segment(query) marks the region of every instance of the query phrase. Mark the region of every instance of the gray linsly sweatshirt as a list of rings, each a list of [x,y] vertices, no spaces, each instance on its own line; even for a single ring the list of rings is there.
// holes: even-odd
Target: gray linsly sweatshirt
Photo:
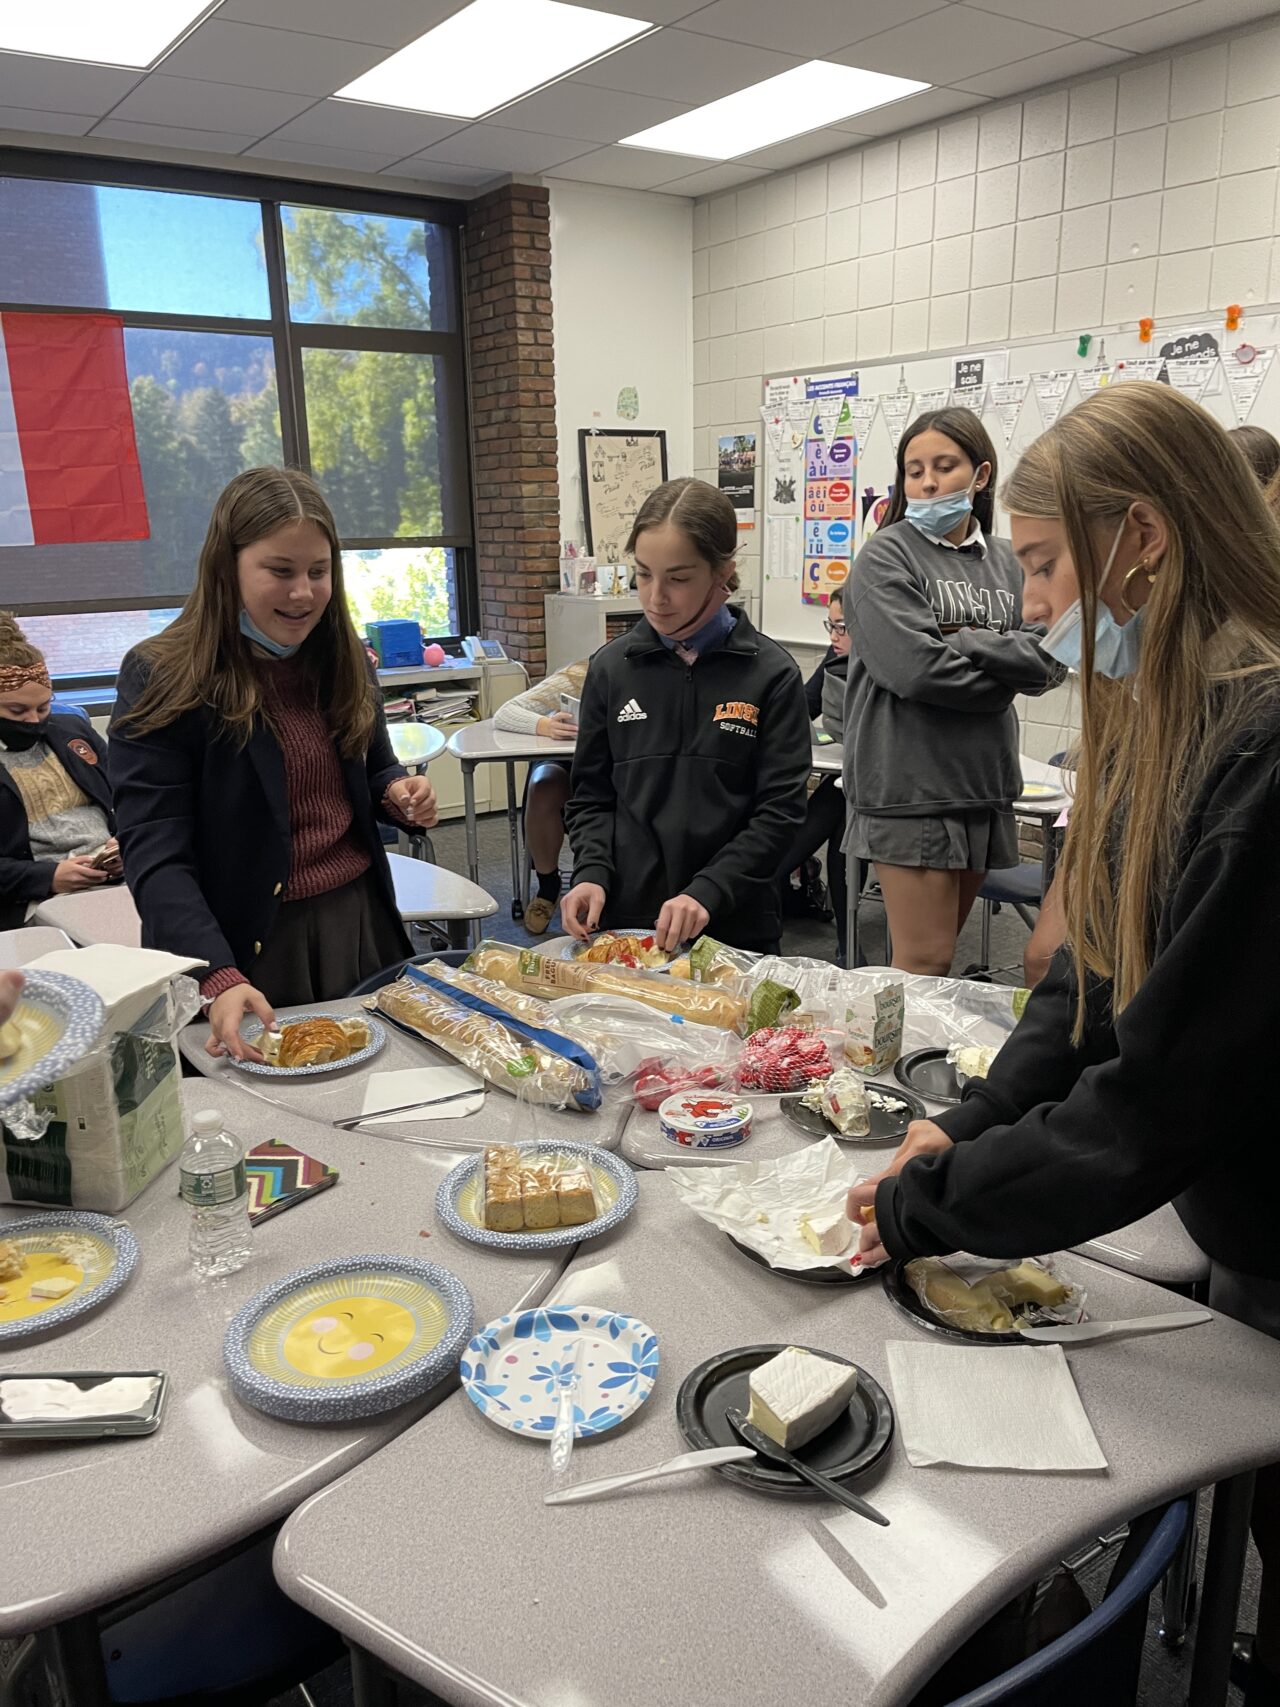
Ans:
[[[1021,573],[1008,542],[996,537],[957,549],[931,542],[905,520],[880,530],[857,555],[844,596],[851,643],[845,706],[844,785],[850,809],[871,815],[924,816],[1006,806],[1021,792],[1015,695],[1041,695],[1065,674],[1038,646],[1042,630],[1021,625]]]

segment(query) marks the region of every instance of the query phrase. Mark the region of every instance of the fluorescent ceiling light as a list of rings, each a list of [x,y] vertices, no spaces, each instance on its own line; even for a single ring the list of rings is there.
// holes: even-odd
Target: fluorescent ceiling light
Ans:
[[[623,146],[719,160],[733,159],[932,87],[927,83],[815,60],[621,140]]]
[[[0,50],[94,63],[141,68],[150,66],[208,7],[208,0],[130,0],[114,6],[107,0],[47,0],[37,5],[6,5],[0,8]]]
[[[604,54],[653,27],[649,22],[610,14],[554,0],[475,0],[469,5],[340,90],[338,97],[396,108],[470,119],[479,117]]]

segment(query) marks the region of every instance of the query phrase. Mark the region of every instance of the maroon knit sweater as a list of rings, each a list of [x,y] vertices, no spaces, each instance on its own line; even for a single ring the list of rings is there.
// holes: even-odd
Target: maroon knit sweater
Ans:
[[[291,870],[282,900],[290,902],[325,894],[356,880],[370,868],[371,857],[354,832],[352,807],[343,778],[339,756],[325,712],[310,700],[297,660],[255,660],[266,713],[281,748],[285,772],[292,849]],[[236,967],[212,968],[200,981],[201,994],[208,1001],[247,979]]]

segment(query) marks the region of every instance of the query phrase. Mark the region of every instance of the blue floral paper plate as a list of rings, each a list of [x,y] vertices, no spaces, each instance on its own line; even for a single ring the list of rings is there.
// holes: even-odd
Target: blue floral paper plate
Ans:
[[[18,1048],[0,1064],[0,1109],[30,1095],[59,1078],[94,1048],[105,1024],[105,1007],[99,995],[86,983],[65,974],[33,969],[24,971],[24,987],[12,1019],[20,1038]]]
[[[291,1079],[308,1078],[349,1069],[363,1064],[379,1053],[386,1044],[386,1031],[378,1021],[370,1016],[362,1014],[357,1016],[363,1020],[369,1030],[369,1042],[364,1047],[333,1061],[298,1067],[278,1067],[265,1062],[249,1062],[229,1057],[231,1066],[245,1073],[275,1079]],[[283,1027],[309,1020],[335,1017],[332,1013],[306,1012],[289,1012],[278,1017],[278,1024]],[[245,1041],[256,1046],[265,1028],[258,1023],[246,1025],[242,1032]]]
[[[224,1342],[224,1358],[233,1391],[246,1405],[292,1422],[341,1423],[375,1415],[422,1396],[451,1371],[473,1327],[473,1302],[464,1284],[448,1270],[431,1262],[396,1255],[376,1254],[327,1260],[291,1274],[254,1296],[231,1321]]]
[[[71,1323],[109,1298],[127,1282],[139,1257],[137,1241],[128,1226],[105,1215],[66,1209],[50,1209],[18,1219],[0,1220],[0,1242],[14,1245],[25,1265],[19,1277],[0,1281],[0,1345],[28,1335],[47,1332]],[[31,1287],[43,1280],[72,1280],[75,1286],[60,1300],[41,1300],[30,1296]]]
[[[593,1306],[545,1306],[503,1316],[480,1329],[466,1348],[459,1368],[463,1389],[485,1417],[508,1431],[548,1442],[555,1425],[559,1392],[572,1378],[575,1341],[583,1339],[574,1409],[576,1440],[605,1433],[634,1413],[650,1397],[659,1370],[658,1336],[642,1321]]]
[[[565,1157],[590,1169],[599,1214],[586,1224],[507,1232],[491,1230],[483,1226],[483,1154],[472,1155],[455,1167],[440,1184],[436,1197],[436,1211],[442,1223],[456,1236],[491,1249],[529,1251],[569,1245],[598,1236],[612,1229],[629,1215],[637,1202],[636,1177],[628,1164],[611,1153],[594,1146],[549,1140],[521,1147],[522,1158],[554,1160]]]

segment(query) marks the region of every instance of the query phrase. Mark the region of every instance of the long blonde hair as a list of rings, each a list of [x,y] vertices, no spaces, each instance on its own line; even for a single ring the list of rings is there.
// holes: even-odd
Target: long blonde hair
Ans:
[[[1027,450],[1002,494],[1010,514],[1062,521],[1079,582],[1082,611],[1081,734],[1077,790],[1061,864],[1068,936],[1077,976],[1076,1040],[1083,1036],[1086,975],[1111,980],[1113,1013],[1119,1014],[1138,991],[1151,966],[1159,917],[1172,884],[1187,813],[1213,767],[1280,693],[1280,526],[1266,503],[1258,482],[1224,428],[1209,413],[1167,385],[1133,381],[1100,390],[1064,416]],[[1125,682],[1094,674],[1094,637],[1107,541],[1139,500],[1163,517],[1168,529],[1167,549],[1153,563],[1137,676]],[[1119,560],[1114,567],[1121,576],[1136,566]]]
[[[238,552],[288,525],[305,519],[322,530],[330,546],[332,591],[328,605],[298,654],[307,687],[316,704],[324,707],[341,752],[350,758],[366,752],[377,716],[367,657],[346,605],[340,545],[332,512],[312,478],[299,471],[259,466],[233,477],[216,501],[198,565],[195,585],[177,619],[164,632],[140,644],[139,652],[150,667],[148,681],[135,706],[121,719],[123,726],[141,735],[167,726],[183,714],[206,704],[212,707],[229,738],[243,747],[262,708],[262,695],[249,644],[239,630]]]

